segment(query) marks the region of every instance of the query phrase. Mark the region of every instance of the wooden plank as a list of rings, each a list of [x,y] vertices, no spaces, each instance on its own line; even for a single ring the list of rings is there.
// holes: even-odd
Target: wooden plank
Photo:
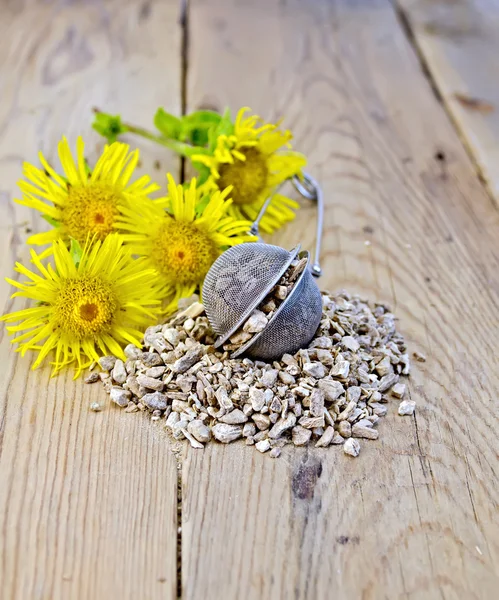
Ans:
[[[496,201],[499,202],[499,89],[497,82],[499,75],[499,4],[494,0],[466,0],[455,3],[403,0],[397,0],[402,14],[408,25],[427,68],[464,142]]]
[[[72,381],[69,374],[49,381],[49,369],[30,373],[30,360],[11,353],[6,333],[2,326],[0,349],[0,560],[0,597],[14,599],[176,598],[177,560],[177,468],[164,434],[139,415],[131,415],[111,406],[102,388]],[[113,0],[97,3],[53,2],[1,2],[0,49],[0,212],[2,229],[0,263],[2,276],[11,275],[14,260],[28,257],[22,245],[28,229],[39,229],[40,221],[28,210],[13,204],[23,159],[36,163],[40,148],[52,160],[56,160],[56,143],[64,133],[73,144],[78,133],[85,136],[91,162],[103,144],[90,129],[92,105],[121,113],[146,125],[159,104],[165,104],[172,112],[180,109],[180,40],[176,1],[157,0],[142,3]],[[142,154],[143,171],[153,172],[153,161],[160,156],[165,168],[178,170],[178,161],[148,146]],[[22,303],[9,301],[11,288],[4,282],[0,284],[2,312],[22,307]],[[103,413],[89,411],[91,401],[105,402]]]
[[[187,97],[188,111],[202,106],[249,106],[269,120],[285,115],[285,124],[296,132],[296,147],[308,154],[310,171],[322,182],[327,200],[322,287],[349,289],[392,304],[411,349],[423,351],[429,360],[414,365],[409,394],[419,403],[415,420],[396,416],[396,403],[380,427],[380,441],[366,444],[358,460],[348,459],[338,448],[299,450],[288,447],[275,462],[246,446],[211,446],[202,451],[189,451],[183,467],[182,520],[182,589],[184,598],[435,598],[493,598],[498,585],[499,543],[497,465],[497,392],[499,380],[494,358],[498,348],[498,215],[477,179],[469,159],[443,109],[434,96],[388,0],[361,2],[317,0],[313,2],[256,0],[243,3],[233,0],[194,0],[189,15],[190,46]],[[312,246],[314,209],[310,209],[273,240],[290,247],[301,239]]]

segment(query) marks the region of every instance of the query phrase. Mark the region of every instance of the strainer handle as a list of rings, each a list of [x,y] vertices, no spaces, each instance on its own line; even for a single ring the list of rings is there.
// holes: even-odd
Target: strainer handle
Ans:
[[[315,200],[317,204],[317,218],[316,241],[315,250],[311,267],[312,274],[316,277],[322,276],[322,269],[320,265],[320,258],[322,239],[324,216],[324,202],[322,190],[317,181],[307,173],[303,173],[302,179],[295,175],[292,179],[293,184],[299,193],[304,197],[311,200]]]
[[[320,265],[320,256],[322,241],[324,214],[324,203],[322,190],[318,182],[307,173],[303,173],[302,177],[293,176],[292,181],[298,192],[304,197],[311,200],[315,200],[317,204],[317,218],[316,241],[315,250],[311,267],[312,274],[316,277],[322,276],[322,269]],[[253,223],[250,230],[250,234],[256,236],[261,240],[259,232],[259,224],[269,205],[275,194],[277,194],[286,182],[284,182],[274,190],[264,202],[257,217]]]
[[[249,231],[250,235],[258,236],[259,241],[263,241],[260,235],[259,226],[260,222],[273,198],[281,189],[285,185],[286,180],[277,187],[275,189],[267,198],[260,209],[260,210]]]

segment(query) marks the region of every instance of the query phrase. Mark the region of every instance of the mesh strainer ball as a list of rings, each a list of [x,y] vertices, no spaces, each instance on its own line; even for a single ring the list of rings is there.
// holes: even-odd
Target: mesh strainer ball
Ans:
[[[215,346],[220,346],[242,326],[251,313],[271,291],[296,256],[309,258],[308,253],[299,253],[299,245],[289,252],[282,248],[264,243],[248,243],[232,247],[220,256],[211,267],[205,279],[202,292],[203,300],[208,318],[213,329],[220,336],[217,340]],[[235,357],[244,354],[253,358],[269,360],[279,358],[285,353],[294,353],[300,348],[307,346],[313,337],[319,325],[322,313],[321,293],[313,278],[307,261],[307,266],[300,275],[287,298],[282,302],[263,331],[256,335],[231,356]]]

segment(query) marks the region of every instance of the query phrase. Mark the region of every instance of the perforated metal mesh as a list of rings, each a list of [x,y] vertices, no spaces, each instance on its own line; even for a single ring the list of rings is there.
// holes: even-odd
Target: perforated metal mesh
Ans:
[[[259,304],[281,277],[298,252],[299,247],[290,252],[279,247],[261,243],[251,243],[232,247],[219,257],[206,276],[202,291],[204,304],[208,318],[213,329],[221,337],[217,342],[217,346],[242,325],[250,314]],[[290,293],[264,330],[236,352],[233,356],[242,354],[256,358],[268,360],[279,358],[285,353],[293,353],[309,344],[319,325],[322,313],[322,304],[320,291],[308,267],[307,267]],[[300,257],[308,257],[308,253],[300,253]]]
[[[279,359],[283,354],[288,353],[294,354],[298,349],[307,347],[317,330],[322,316],[322,301],[320,291],[309,269],[307,268],[293,289],[291,294],[282,304],[279,311],[264,330],[259,335],[254,337],[250,345],[245,351],[240,353],[250,357],[265,360],[272,360]]]
[[[202,296],[208,318],[212,327],[217,334],[224,337],[240,324],[244,320],[266,295],[284,272],[296,253],[287,251],[280,247],[262,243],[247,243],[232,247],[222,254],[215,262],[206,275],[202,291]]]

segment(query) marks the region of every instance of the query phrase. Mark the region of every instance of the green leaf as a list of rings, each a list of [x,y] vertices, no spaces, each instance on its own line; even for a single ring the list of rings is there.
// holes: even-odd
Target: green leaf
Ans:
[[[92,125],[93,129],[107,139],[110,144],[117,140],[118,136],[128,131],[127,127],[122,123],[120,115],[111,115],[106,113],[96,112]]]
[[[78,241],[71,237],[70,242],[70,255],[72,259],[75,266],[78,267],[80,263],[83,252],[83,250],[80,245]]]
[[[154,125],[165,137],[173,139],[179,139],[182,127],[181,120],[175,116],[166,112],[163,108],[159,107],[154,117]]]
[[[181,137],[184,141],[188,141],[194,145],[203,147],[207,145],[209,140],[209,132],[220,123],[222,116],[217,112],[203,110],[205,111],[196,111],[182,118],[182,128]]]
[[[217,129],[217,135],[229,135],[233,134],[234,130],[234,125],[232,121],[231,113],[229,108],[226,108],[223,114]]]
[[[61,223],[53,218],[47,215],[41,215],[42,218],[48,222],[51,226],[55,228],[59,228],[61,225]]]
[[[227,108],[224,113],[220,121],[216,127],[210,129],[209,134],[208,147],[211,152],[215,149],[217,144],[217,140],[220,135],[229,135],[233,134],[234,130],[234,125],[232,121],[230,110]]]
[[[207,195],[206,195],[202,198],[199,201],[196,206],[196,207],[195,211],[197,216],[201,216],[206,208],[210,201],[211,197],[208,193]]]
[[[189,141],[194,145],[203,147],[207,145],[208,141],[208,129],[204,128],[192,128],[189,133]]]
[[[197,125],[195,126],[200,126],[204,124],[208,126],[219,123],[222,118],[221,114],[215,111],[205,110],[198,110],[186,115],[182,119],[183,123],[189,123]]]
[[[198,171],[197,178],[197,182],[198,186],[202,184],[209,178],[210,174],[210,168],[206,165],[196,161],[192,161],[192,166]]]

